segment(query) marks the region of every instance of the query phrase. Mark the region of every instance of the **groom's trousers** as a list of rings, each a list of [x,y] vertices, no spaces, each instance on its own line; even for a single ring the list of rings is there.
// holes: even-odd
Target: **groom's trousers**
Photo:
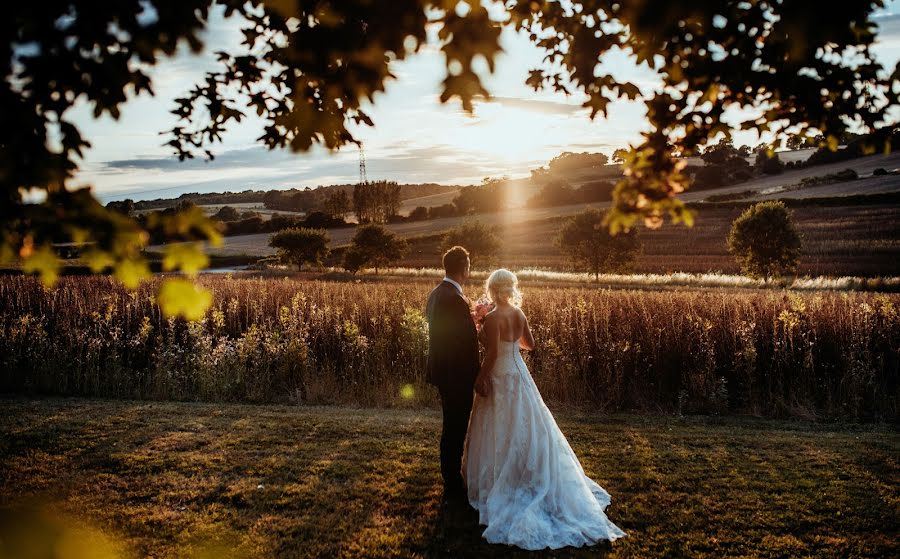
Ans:
[[[441,470],[444,482],[445,493],[455,494],[463,497],[466,493],[465,484],[461,473],[462,459],[468,426],[473,400],[473,384],[466,382],[460,382],[439,386],[443,415],[443,422],[440,449]]]

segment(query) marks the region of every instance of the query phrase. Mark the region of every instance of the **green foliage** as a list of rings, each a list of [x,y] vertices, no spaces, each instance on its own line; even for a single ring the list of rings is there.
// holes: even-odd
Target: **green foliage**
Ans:
[[[532,207],[548,207],[564,205],[573,203],[576,198],[576,189],[572,188],[567,181],[558,179],[548,181],[541,187],[540,191],[529,199],[528,205]]]
[[[496,227],[491,227],[479,221],[465,223],[447,232],[443,238],[440,249],[443,252],[454,246],[462,246],[467,249],[472,266],[480,266],[484,267],[495,261],[501,249],[501,241],[497,233]]]
[[[728,249],[737,259],[746,275],[767,280],[795,273],[798,265],[801,252],[801,239],[795,228],[790,212],[781,201],[759,202],[746,210],[734,222],[728,237]]]
[[[358,272],[367,264],[368,260],[366,254],[362,251],[352,246],[346,249],[342,258],[342,265],[344,269],[352,274],[356,274]]]
[[[744,157],[734,145],[731,137],[724,137],[717,143],[706,147],[702,153],[701,158],[706,165],[726,165],[731,163],[735,159]]]
[[[463,187],[453,201],[457,215],[469,215],[475,213],[488,213],[501,211],[508,208],[509,204],[511,186],[509,177],[493,178],[488,177],[483,180],[481,185]]]
[[[591,208],[567,220],[560,231],[556,241],[561,250],[569,256],[576,267],[582,267],[597,277],[602,272],[617,272],[624,271],[636,257],[639,247],[636,231],[632,229],[613,236],[605,225],[605,215],[601,211]]]
[[[401,188],[398,183],[391,181],[377,181],[356,185],[353,190],[353,208],[360,223],[385,223],[399,211]]]
[[[190,275],[195,275],[209,264],[209,259],[203,250],[201,242],[193,242],[191,243],[175,243],[167,245],[164,249],[164,256],[162,264],[164,271],[181,270]]]
[[[784,169],[784,165],[777,153],[769,148],[763,148],[756,151],[755,167],[764,174],[773,175],[782,173]]]
[[[550,173],[564,173],[568,171],[587,169],[595,169],[604,166],[608,161],[608,157],[602,153],[590,153],[586,152],[580,153],[564,152],[550,160],[548,167]]]
[[[277,249],[279,256],[283,262],[290,263],[298,266],[298,270],[302,270],[304,264],[310,264],[321,265],[323,260],[329,253],[328,244],[330,240],[329,236],[325,230],[301,227],[284,229],[273,234],[270,239],[269,246]]]
[[[801,187],[807,187],[857,180],[859,177],[858,173],[852,168],[846,168],[838,172],[815,176],[809,176],[802,178],[798,184]]]
[[[676,153],[691,154],[734,126],[758,132],[820,134],[819,145],[834,152],[851,124],[870,134],[858,145],[861,154],[891,147],[884,116],[900,104],[899,72],[886,72],[872,52],[877,29],[873,15],[884,2],[842,2],[826,10],[809,10],[805,1],[751,2],[740,0],[676,2],[665,0],[581,3],[576,10],[568,2],[519,0],[485,6],[474,0],[457,3],[411,0],[383,2],[275,2],[223,0],[225,15],[241,16],[242,43],[217,53],[218,65],[173,105],[177,119],[168,144],[180,159],[211,155],[210,144],[220,141],[228,126],[253,111],[263,123],[262,144],[305,152],[317,143],[331,150],[360,142],[351,131],[354,125],[374,125],[362,108],[394,78],[389,64],[418,52],[427,39],[427,27],[435,27],[446,70],[440,101],[459,100],[464,110],[474,111],[474,100],[489,96],[476,69],[482,63],[493,73],[503,27],[525,32],[552,63],[529,72],[527,85],[585,96],[590,116],[606,115],[608,104],[619,98],[644,102],[650,129],[624,159],[625,176],[616,187],[607,223],[613,232],[632,227],[640,220],[657,227],[668,214],[674,222],[692,223],[693,215],[677,197],[689,183]],[[140,251],[147,239],[177,222],[175,240],[217,240],[217,232],[210,221],[186,208],[184,218],[137,221],[100,206],[88,191],[66,188],[90,142],[70,117],[75,101],[92,108],[94,117],[119,117],[122,105],[135,95],[154,92],[150,68],[185,42],[194,53],[203,49],[202,34],[210,15],[211,0],[120,2],[109,5],[91,0],[71,0],[50,3],[16,2],[6,7],[0,38],[4,46],[0,114],[0,258],[20,260],[50,283],[56,259],[46,250],[55,243],[73,242],[89,246],[123,278],[145,268]],[[656,72],[662,86],[644,89],[609,74],[599,62],[617,50],[629,52]],[[746,115],[739,123],[723,118],[727,114]],[[30,188],[45,196],[23,197]]]
[[[599,180],[584,183],[576,189],[572,187],[564,180],[552,180],[545,183],[538,192],[528,200],[528,207],[550,207],[583,203],[607,202],[611,200],[615,184],[609,181]]]
[[[225,222],[232,222],[237,221],[241,219],[241,213],[235,208],[231,206],[223,206],[212,216],[214,220],[215,219]]]
[[[789,134],[785,142],[785,146],[790,150],[797,150],[812,147],[817,147],[818,141],[814,138],[798,134]]]
[[[428,219],[429,215],[429,208],[424,206],[416,206],[410,213],[408,217],[410,221],[420,221]]]
[[[116,211],[123,214],[127,216],[132,216],[136,210],[136,206],[133,200],[129,199],[126,199],[121,201],[112,201],[106,204],[106,208],[112,210]]]
[[[345,252],[344,265],[348,271],[355,272],[366,266],[372,266],[377,273],[379,268],[401,259],[407,250],[407,243],[380,225],[374,224],[366,224],[358,227],[351,242],[351,247]]]
[[[352,211],[352,207],[350,198],[345,190],[337,189],[326,195],[324,202],[322,206],[322,211],[327,215],[333,218],[345,219],[347,215]]]
[[[212,303],[212,293],[196,285],[192,281],[181,279],[174,279],[161,284],[158,299],[160,309],[166,316],[183,316],[186,320],[197,321],[203,318],[207,309]]]

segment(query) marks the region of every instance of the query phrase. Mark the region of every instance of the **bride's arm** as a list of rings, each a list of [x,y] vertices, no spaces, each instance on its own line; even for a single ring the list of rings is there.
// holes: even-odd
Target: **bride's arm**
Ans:
[[[482,396],[488,396],[491,387],[490,380],[490,375],[496,362],[499,342],[499,328],[495,321],[490,318],[486,318],[483,325],[481,333],[482,341],[485,346],[484,358],[482,362],[480,371],[475,382],[475,389],[478,394]]]
[[[519,339],[519,344],[522,349],[529,350],[533,350],[535,346],[535,342],[532,333],[530,329],[529,324],[527,317],[523,312],[523,317],[525,322],[523,336]]]

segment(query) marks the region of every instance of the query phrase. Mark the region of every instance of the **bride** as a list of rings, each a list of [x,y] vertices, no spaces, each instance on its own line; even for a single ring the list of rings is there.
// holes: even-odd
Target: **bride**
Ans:
[[[519,348],[533,350],[534,340],[526,317],[519,307],[521,297],[518,291],[516,275],[500,268],[492,273],[486,283],[486,292],[496,307],[486,315],[479,335],[486,348],[485,357],[475,385],[476,396],[470,421],[463,464],[469,502],[478,511],[480,524],[487,526],[482,535],[488,542],[513,545],[530,550],[591,545],[603,540],[614,540],[625,535],[603,512],[610,502],[609,494],[585,474],[578,460],[545,404],[519,352]]]

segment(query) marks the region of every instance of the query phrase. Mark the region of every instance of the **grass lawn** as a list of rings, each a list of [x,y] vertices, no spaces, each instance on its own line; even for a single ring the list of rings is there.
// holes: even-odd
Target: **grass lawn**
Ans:
[[[629,534],[610,546],[531,553],[483,543],[474,516],[441,508],[437,450],[440,422],[436,410],[390,410],[43,399],[1,399],[0,404],[0,503],[6,510],[27,502],[42,501],[69,521],[85,522],[106,534],[114,546],[133,557],[599,557],[896,557],[900,551],[900,432],[885,426],[832,426],[735,418],[683,418],[560,414],[558,420],[588,474],[613,494],[609,517]],[[5,533],[24,517],[7,515],[0,529],[0,557]]]

